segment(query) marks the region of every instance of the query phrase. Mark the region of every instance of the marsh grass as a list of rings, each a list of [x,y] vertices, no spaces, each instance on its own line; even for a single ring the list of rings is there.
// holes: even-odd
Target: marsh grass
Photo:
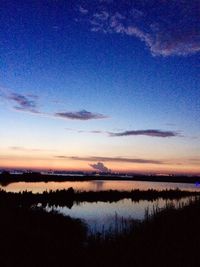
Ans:
[[[192,198],[187,202],[174,206],[168,201],[165,208],[161,210],[157,205],[152,212],[146,211],[146,216],[144,221],[125,220],[121,218],[116,213],[114,230],[104,231],[103,234],[88,234],[86,225],[82,221],[62,216],[54,212],[47,213],[43,211],[41,207],[34,209],[30,209],[31,205],[38,202],[38,198],[32,198],[33,194],[27,193],[15,194],[0,191],[0,250],[1,254],[0,263],[1,267],[27,266],[34,267],[48,266],[59,267],[69,266],[106,267],[110,266],[119,267],[143,267],[147,266],[178,267],[196,267],[200,266],[200,260],[199,256],[200,246],[200,236],[199,232],[200,218],[200,201],[198,196]]]

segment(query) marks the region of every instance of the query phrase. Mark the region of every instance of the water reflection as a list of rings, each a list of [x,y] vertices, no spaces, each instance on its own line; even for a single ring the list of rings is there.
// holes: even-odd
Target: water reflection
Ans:
[[[82,181],[75,182],[71,181],[61,182],[20,182],[12,183],[6,186],[0,186],[0,188],[10,192],[31,191],[34,193],[40,193],[44,191],[55,190],[67,189],[71,187],[75,190],[84,191],[92,191],[111,190],[109,189],[116,190],[124,190],[129,191],[135,189],[145,190],[152,189],[159,190],[170,189],[174,189],[178,188],[181,190],[200,191],[200,187],[195,186],[195,184],[174,183],[160,182],[155,182],[133,181],[114,181],[96,180],[91,181],[86,181],[80,182]]]
[[[88,225],[90,230],[94,232],[99,231],[106,231],[111,230],[115,228],[116,221],[116,217],[118,218],[119,224],[123,217],[123,220],[132,219],[139,220],[143,220],[145,215],[145,211],[148,209],[150,213],[156,208],[154,207],[161,208],[165,208],[166,204],[173,203],[177,208],[181,204],[187,203],[193,197],[186,197],[188,198],[183,198],[179,200],[166,200],[160,199],[153,201],[142,200],[138,202],[134,202],[130,199],[125,199],[115,202],[110,203],[108,202],[102,202],[100,201],[91,203],[87,202],[83,202],[74,204],[71,208],[66,207],[54,206],[47,206],[46,209],[48,212],[54,210],[66,216],[70,216],[74,218],[78,218],[84,220]]]
[[[101,180],[97,181],[93,180],[95,181],[91,181],[91,184],[93,184],[94,188],[92,191],[101,191],[105,190],[104,187],[105,181]]]

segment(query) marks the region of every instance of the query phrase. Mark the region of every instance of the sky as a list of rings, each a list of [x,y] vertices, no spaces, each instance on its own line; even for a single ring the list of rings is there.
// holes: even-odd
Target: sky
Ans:
[[[17,0],[1,0],[0,5],[0,155],[0,168],[62,170],[104,171],[123,172],[191,174],[200,174],[200,78],[199,74],[200,46],[200,0],[123,0],[80,0],[76,1],[52,0]]]

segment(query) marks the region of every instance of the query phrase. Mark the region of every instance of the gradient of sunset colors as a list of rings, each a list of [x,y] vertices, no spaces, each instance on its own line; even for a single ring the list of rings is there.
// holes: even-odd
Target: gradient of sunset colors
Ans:
[[[169,1],[157,0],[126,1],[110,0],[79,1],[46,0],[42,1],[2,0],[0,4],[0,21],[1,25],[0,36],[1,43],[0,52],[1,57],[0,80],[0,168],[52,170],[115,171],[149,173],[200,174],[200,95],[199,82],[200,23],[199,0],[184,1],[174,0]]]

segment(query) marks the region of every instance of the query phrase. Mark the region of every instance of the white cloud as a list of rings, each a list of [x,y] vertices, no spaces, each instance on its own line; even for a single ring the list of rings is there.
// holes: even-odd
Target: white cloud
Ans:
[[[92,11],[87,13],[85,18],[89,22],[91,31],[107,33],[112,33],[128,35],[138,38],[145,43],[153,55],[159,55],[166,56],[175,55],[184,56],[196,53],[200,51],[200,13],[197,11],[200,4],[200,1],[174,0],[170,1],[154,0],[150,1],[142,0],[136,6],[136,2],[132,2],[128,4],[125,2],[118,5],[117,2],[107,1],[100,1],[101,3]]]

